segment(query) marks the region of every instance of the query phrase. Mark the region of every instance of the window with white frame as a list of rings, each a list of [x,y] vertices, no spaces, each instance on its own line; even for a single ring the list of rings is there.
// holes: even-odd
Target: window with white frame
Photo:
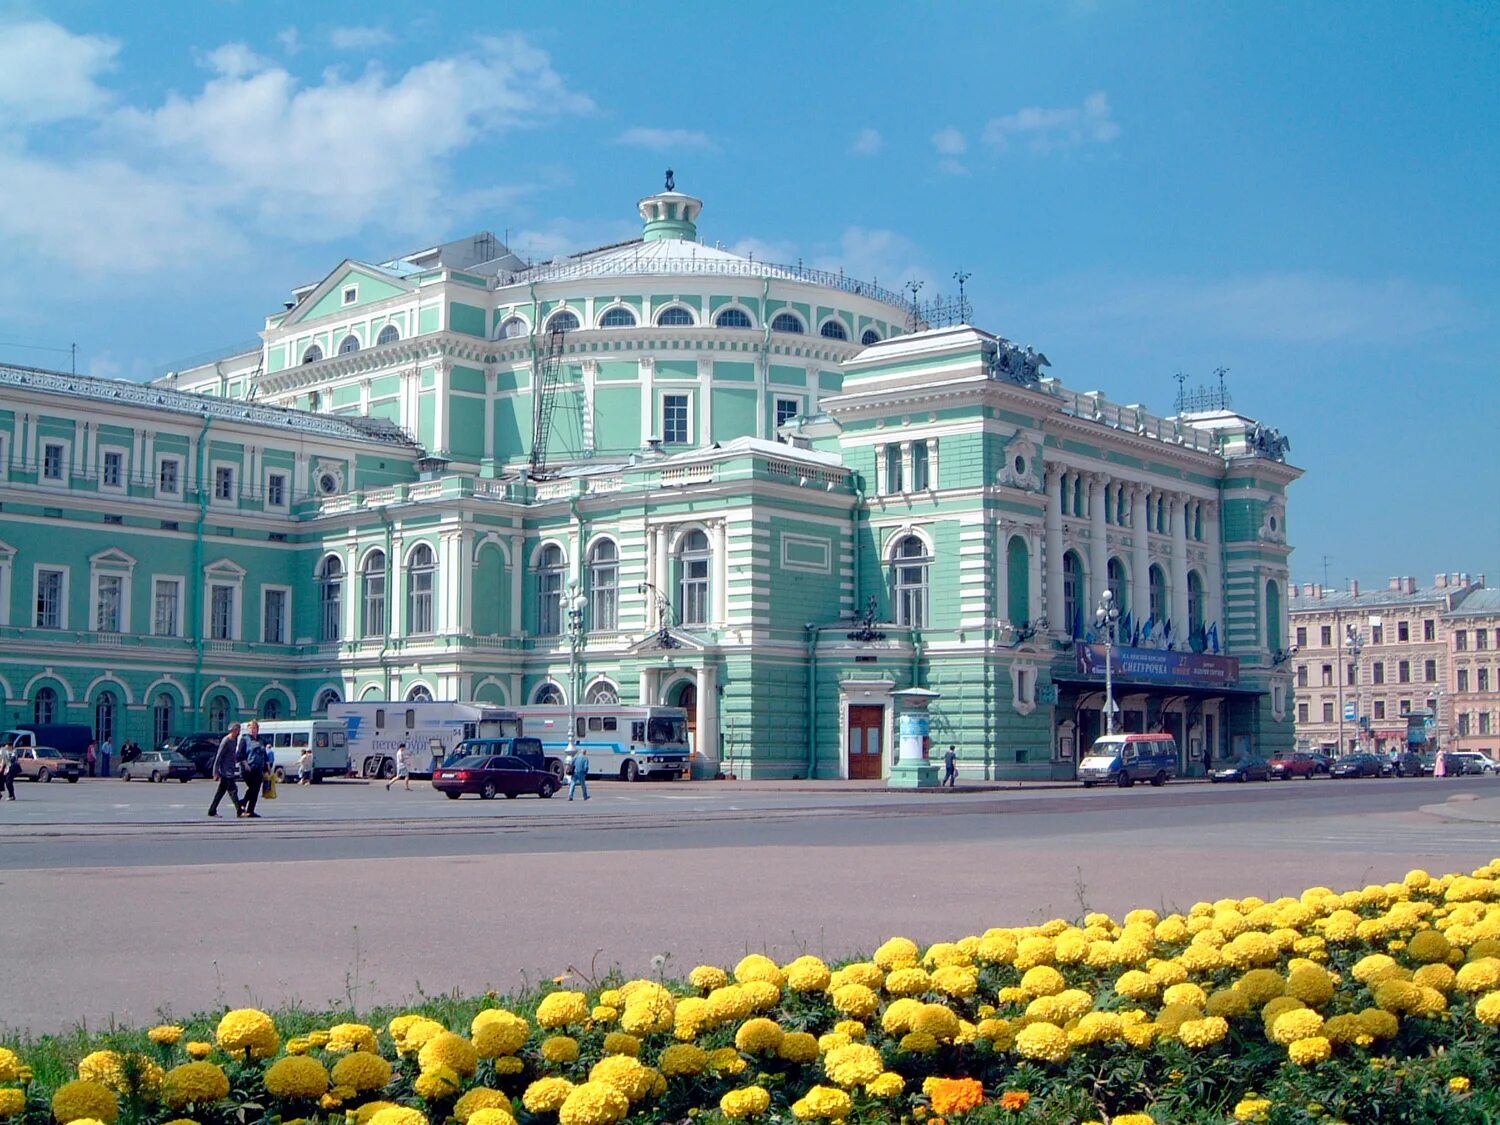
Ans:
[[[4,479],[8,475],[7,444],[4,435],[0,435],[0,479]]]
[[[118,450],[105,450],[102,455],[100,479],[101,486],[109,488],[119,488],[123,486],[123,468],[124,460],[123,453]]]
[[[339,558],[331,554],[326,556],[320,565],[318,575],[320,615],[319,620],[319,639],[321,643],[337,643],[342,637],[342,609],[343,566]]]
[[[637,320],[635,314],[630,308],[623,306],[614,306],[605,311],[599,321],[600,328],[632,328],[637,326]]]
[[[227,584],[211,583],[209,589],[210,612],[209,633],[210,639],[221,640],[234,640],[236,586]]]
[[[287,503],[287,474],[274,472],[267,475],[266,500],[268,506],[280,508],[285,507]]]
[[[43,449],[42,474],[45,479],[54,480],[63,480],[66,457],[66,446],[56,443],[45,443]]]
[[[321,346],[312,343],[304,352],[302,356],[302,362],[304,365],[317,362],[323,360],[323,352]]]
[[[223,730],[227,727],[232,709],[228,696],[222,693],[215,693],[209,700],[207,711],[210,728],[215,731]]]
[[[778,429],[800,415],[802,411],[801,399],[794,398],[778,397],[775,401],[775,410],[776,420],[775,424]]]
[[[229,466],[215,466],[214,471],[214,499],[222,501],[229,501],[235,498],[235,478],[234,469]]]
[[[122,611],[125,580],[123,576],[115,574],[98,574],[96,578],[94,627],[96,632],[107,633],[118,633],[122,631]]]
[[[354,334],[348,334],[341,341],[338,348],[338,354],[343,355],[353,354],[360,350],[360,341]]]
[[[737,307],[729,307],[722,310],[715,319],[715,325],[720,328],[741,329],[748,329],[753,328],[753,322],[746,311]]]
[[[805,328],[802,322],[795,314],[783,312],[778,314],[773,318],[771,326],[772,331],[791,334],[805,334]]]
[[[159,748],[163,746],[172,735],[174,723],[175,699],[170,693],[162,692],[156,696],[153,706],[153,745]]]
[[[866,329],[861,336],[861,344],[864,346],[869,346],[881,342],[881,337],[878,331],[871,329]]]
[[[553,315],[547,323],[548,332],[569,332],[577,330],[580,326],[580,322],[576,314],[568,310],[564,310]]]
[[[50,687],[42,687],[36,692],[33,709],[33,721],[38,724],[50,724],[56,721],[59,709],[59,699],[56,691]]]
[[[684,625],[706,624],[709,620],[710,567],[712,558],[710,545],[706,535],[701,529],[694,529],[684,536],[678,550],[680,567],[679,620]]]
[[[692,326],[694,322],[693,314],[686,307],[675,305],[662,310],[658,315],[656,322],[658,326],[669,327],[677,327]]]
[[[686,444],[689,440],[689,396],[685,394],[664,394],[662,400],[662,422],[663,442],[670,444]]]
[[[282,587],[263,587],[262,642],[269,644],[285,644],[287,640],[287,613],[289,602],[289,591]]]
[[[820,328],[820,336],[824,338],[842,341],[848,341],[848,332],[845,326],[839,321],[835,319],[831,319],[824,322]]]
[[[619,560],[618,549],[612,540],[605,539],[598,542],[592,547],[589,557],[589,590],[592,630],[613,631],[618,628],[618,592]]]
[[[363,613],[361,631],[362,637],[380,637],[386,632],[386,598],[387,576],[386,556],[383,551],[375,550],[366,557],[362,570],[362,593]]]
[[[181,635],[181,598],[182,580],[178,578],[165,578],[157,577],[154,582],[153,603],[153,635],[175,637]]]
[[[377,346],[382,346],[397,342],[400,340],[400,331],[392,324],[388,324],[381,328],[377,336],[376,341]]]
[[[435,557],[431,547],[424,543],[415,547],[408,558],[407,572],[408,594],[407,617],[407,633],[413,635],[425,635],[435,632],[434,605],[434,590],[436,567]]]
[[[589,687],[585,696],[585,703],[592,705],[615,705],[619,703],[619,696],[618,689],[614,684],[607,681],[602,681]]]
[[[548,682],[539,686],[533,695],[533,703],[540,705],[559,705],[565,702],[562,691],[556,684]]]
[[[561,548],[554,543],[544,547],[539,557],[536,574],[537,606],[537,635],[542,636],[559,636],[562,631],[562,593],[564,574],[566,564]]]
[[[911,445],[912,467],[912,490],[921,491],[931,487],[930,478],[930,455],[927,441],[914,441]]]
[[[515,317],[506,318],[501,324],[498,335],[502,339],[518,338],[527,334],[527,325],[521,318]]]
[[[921,628],[927,624],[928,608],[928,577],[932,559],[923,540],[915,535],[907,535],[897,542],[891,554],[891,580],[897,625],[913,628]]]
[[[157,487],[159,493],[167,495],[178,495],[180,491],[180,472],[181,464],[179,459],[171,457],[164,457],[159,460],[157,475]]]
[[[357,286],[351,286],[343,288],[342,299],[342,304],[347,305],[356,303],[358,299],[358,290]]]
[[[37,568],[36,573],[36,606],[35,623],[38,628],[60,629],[67,627],[66,600],[68,571],[64,568]]]
[[[902,451],[899,445],[887,445],[884,451],[885,492],[891,494],[899,493],[904,490],[903,469],[903,458]]]

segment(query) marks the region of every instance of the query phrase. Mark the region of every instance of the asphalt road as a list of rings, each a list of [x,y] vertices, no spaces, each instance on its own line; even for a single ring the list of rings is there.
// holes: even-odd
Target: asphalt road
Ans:
[[[1488,778],[1172,786],[1163,789],[902,793],[838,785],[711,784],[594,785],[594,800],[447,801],[420,783],[409,793],[359,783],[285,789],[261,821],[206,820],[207,784],[145,786],[105,781],[22,787],[19,802],[0,804],[0,942],[29,954],[0,994],[0,1026],[49,1032],[79,1022],[137,1022],[229,1004],[366,1006],[451,990],[510,989],[576,967],[587,977],[615,967],[632,974],[647,971],[652,955],[667,954],[669,974],[763,950],[783,959],[807,950],[830,957],[869,948],[895,932],[928,941],[1097,908],[1117,913],[1141,904],[1170,910],[1226,895],[1295,893],[1311,884],[1353,886],[1396,878],[1410,868],[1467,869],[1500,855],[1500,824],[1446,820],[1419,811],[1451,797],[1500,796],[1500,781]]]

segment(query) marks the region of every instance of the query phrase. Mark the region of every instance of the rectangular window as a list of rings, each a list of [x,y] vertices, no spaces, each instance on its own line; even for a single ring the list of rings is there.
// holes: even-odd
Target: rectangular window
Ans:
[[[60,570],[44,570],[37,571],[36,610],[36,626],[40,628],[62,628],[64,624],[64,598],[65,572]]]
[[[1372,665],[1372,683],[1377,685],[1385,683],[1385,679],[1384,666],[1383,662],[1377,662]]]
[[[347,305],[356,303],[358,296],[358,292],[357,287],[348,287],[343,290],[342,297],[342,304]]]
[[[1306,664],[1297,666],[1297,687],[1304,688],[1309,685],[1309,678]]]
[[[1435,640],[1435,621],[1431,619],[1424,619],[1423,624],[1423,633],[1424,641],[1430,642]]]
[[[1306,703],[1299,703],[1298,708],[1297,721],[1301,724],[1307,724],[1309,721],[1309,705]]]
[[[1469,691],[1469,673],[1467,669],[1461,669],[1457,671],[1457,690],[1462,693]]]
[[[1357,685],[1357,666],[1352,663],[1347,665],[1346,672],[1346,685]]]
[[[1408,715],[1410,711],[1410,700],[1402,699],[1399,703],[1399,714],[1403,716]]]
[[[1437,680],[1437,663],[1435,659],[1429,659],[1424,662],[1424,681],[1430,683],[1435,683]]]
[[[1490,679],[1489,670],[1485,668],[1481,668],[1477,670],[1477,690],[1480,692],[1488,692],[1490,689]]]
[[[1410,661],[1403,660],[1398,663],[1398,683],[1409,683],[1411,680]]]
[[[1371,625],[1371,644],[1378,645],[1383,643],[1383,626],[1378,624]]]
[[[1467,632],[1464,630],[1457,630],[1454,634],[1454,650],[1460,652],[1467,651]]]
[[[63,480],[66,448],[60,444],[49,443],[44,446],[43,459],[43,477],[52,480]]]
[[[1297,627],[1296,632],[1296,643],[1300,649],[1307,646],[1307,639],[1308,635],[1306,627]]]
[[[1488,712],[1478,712],[1478,734],[1483,735],[1488,735],[1492,733],[1491,724],[1491,714]]]
[[[1460,736],[1468,736],[1470,733],[1470,712],[1459,713],[1458,720],[1458,732]]]
[[[1475,646],[1476,650],[1486,650],[1488,647],[1488,637],[1485,629],[1477,629],[1475,632]],[[1497,630],[1497,644],[1500,644],[1500,630]]]
[[[924,441],[912,442],[912,490],[927,490],[930,486],[930,465],[928,444]]]
[[[215,584],[210,587],[210,635],[211,639],[228,640],[233,639],[234,593],[236,589],[232,586]]]
[[[116,488],[121,486],[122,482],[123,456],[119,451],[105,451],[103,457],[101,475],[101,482],[104,486]]]
[[[266,493],[267,505],[274,507],[284,507],[286,503],[286,475],[278,473],[273,473],[268,476]]]
[[[1320,628],[1320,643],[1322,647],[1330,647],[1332,644],[1332,626],[1325,625]]]
[[[798,416],[801,412],[801,404],[799,400],[791,398],[777,398],[775,403],[776,425],[778,429]]]
[[[174,637],[180,635],[180,581],[172,579],[157,579],[155,583],[153,613],[153,635]]]
[[[174,495],[178,494],[180,485],[179,478],[180,463],[177,459],[165,458],[160,461],[158,472],[158,492]]]
[[[904,491],[902,453],[900,445],[892,445],[885,448],[885,474],[886,486],[885,491],[892,494]]]
[[[99,575],[97,581],[97,594],[95,618],[95,631],[100,632],[117,633],[121,631],[121,616],[123,585],[123,577],[116,575]]]
[[[234,469],[226,466],[219,466],[214,469],[214,495],[217,500],[233,500],[235,495],[234,484]]]
[[[1374,719],[1382,720],[1386,718],[1386,703],[1382,700],[1377,700],[1374,704]]]
[[[1329,664],[1325,664],[1321,666],[1321,682],[1322,686],[1333,686],[1333,666]]]
[[[264,606],[262,640],[269,644],[286,644],[286,624],[287,590],[269,588],[264,591]]]
[[[1397,636],[1398,642],[1409,642],[1410,638],[1410,623],[1406,621],[1400,621],[1397,627]]]
[[[1334,721],[1334,702],[1324,702],[1322,705],[1322,721],[1325,723],[1330,723]]]
[[[669,444],[686,444],[689,440],[688,396],[683,394],[668,394],[663,396],[662,409],[663,442]]]

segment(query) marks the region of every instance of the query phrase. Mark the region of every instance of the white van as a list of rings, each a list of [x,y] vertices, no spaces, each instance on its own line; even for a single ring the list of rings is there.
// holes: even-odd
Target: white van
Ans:
[[[349,772],[349,755],[345,725],[339,720],[263,720],[259,722],[259,733],[267,751],[271,769],[279,781],[296,780],[298,773],[300,756],[309,745],[313,750],[312,780],[319,783],[326,777],[346,777]]]

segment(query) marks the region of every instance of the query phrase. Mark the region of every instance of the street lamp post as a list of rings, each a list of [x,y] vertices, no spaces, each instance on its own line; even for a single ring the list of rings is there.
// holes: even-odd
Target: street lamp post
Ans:
[[[1363,739],[1361,729],[1361,673],[1359,662],[1364,643],[1362,635],[1357,626],[1351,624],[1347,626],[1345,642],[1353,660],[1355,699],[1355,743],[1357,749],[1363,749]]]
[[[570,582],[567,609],[569,648],[569,727],[567,745],[567,756],[570,761],[577,749],[578,651],[583,638],[585,609],[589,599],[579,591],[577,582]]]
[[[1105,733],[1112,735],[1114,731],[1114,720],[1115,708],[1112,686],[1112,651],[1115,642],[1117,626],[1121,615],[1118,607],[1115,603],[1113,590],[1104,589],[1095,616],[1096,626],[1103,631],[1106,654],[1105,671]]]

